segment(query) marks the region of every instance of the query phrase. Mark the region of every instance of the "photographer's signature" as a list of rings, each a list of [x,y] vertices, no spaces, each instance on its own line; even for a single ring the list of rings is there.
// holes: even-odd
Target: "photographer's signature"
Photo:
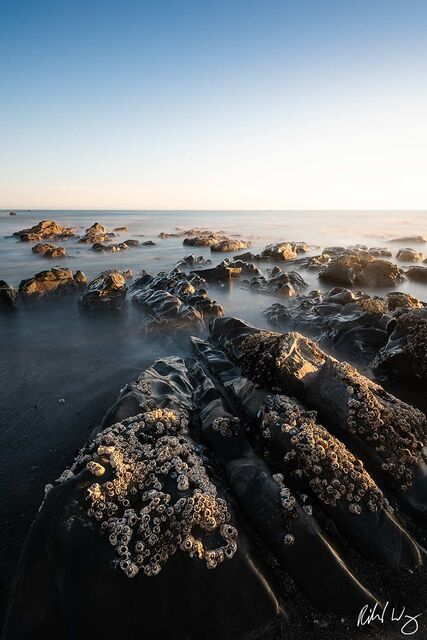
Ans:
[[[386,622],[391,622],[400,623],[400,632],[404,635],[412,635],[417,633],[419,627],[417,619],[422,615],[421,613],[413,616],[405,613],[407,607],[397,608],[393,606],[387,601],[383,607],[377,601],[374,606],[365,605],[359,613],[357,621],[357,627],[368,625],[374,622],[379,622],[383,624]]]

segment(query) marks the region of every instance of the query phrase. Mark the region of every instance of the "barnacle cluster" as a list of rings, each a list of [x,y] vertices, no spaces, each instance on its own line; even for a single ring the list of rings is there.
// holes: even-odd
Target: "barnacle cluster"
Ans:
[[[280,496],[281,502],[283,509],[285,521],[288,522],[291,518],[295,518],[297,516],[296,505],[296,499],[291,493],[290,489],[285,485],[284,480],[284,476],[280,473],[275,473],[272,477],[275,482],[279,485],[280,491]]]
[[[219,432],[223,437],[229,438],[235,435],[236,428],[239,422],[239,419],[235,417],[228,417],[220,416],[214,420],[212,424],[212,428],[215,432]]]
[[[357,300],[358,306],[371,315],[378,314],[383,314],[387,313],[387,306],[382,299],[378,298],[364,297],[366,298],[361,298]]]
[[[322,503],[334,507],[341,503],[347,504],[350,512],[360,514],[365,506],[372,511],[378,511],[388,504],[381,491],[363,467],[363,463],[354,456],[341,442],[315,421],[315,413],[306,411],[284,395],[275,395],[267,398],[263,406],[261,416],[263,429],[268,428],[270,433],[278,429],[289,435],[289,449],[283,458],[296,477],[306,477],[313,492]]]
[[[411,360],[415,373],[424,378],[427,376],[427,309],[417,309],[415,310],[402,310],[395,312],[396,323],[394,331],[398,335],[406,335],[406,341],[403,348],[408,354]]]
[[[205,560],[207,568],[214,568],[226,559],[232,558],[237,548],[237,530],[230,524],[231,518],[225,500],[217,496],[217,489],[210,480],[197,447],[188,435],[187,417],[175,411],[157,408],[125,420],[103,430],[82,452],[71,469],[71,473],[77,473],[86,467],[96,480],[87,488],[88,515],[100,524],[101,530],[107,535],[119,558],[121,570],[129,577],[133,577],[141,571],[148,576],[156,575],[171,556],[179,549],[193,557]],[[207,547],[207,538],[212,548]]]
[[[318,348],[314,342],[295,333],[280,334],[268,331],[260,331],[249,335],[242,341],[242,355],[239,363],[244,374],[253,381],[263,386],[275,386],[279,382],[280,372],[285,370],[291,374],[298,367],[299,359],[297,354],[299,341],[310,351],[310,355],[314,360],[324,361],[325,356]],[[291,352],[297,357],[293,358],[288,358]]]
[[[414,468],[423,458],[423,444],[426,438],[427,422],[425,415],[417,409],[401,401],[389,394],[360,374],[352,367],[346,363],[331,360],[330,365],[346,385],[348,396],[347,426],[350,434],[356,434],[371,445],[380,455],[383,459],[382,469],[390,474],[402,491],[406,491],[412,483],[414,475]]]

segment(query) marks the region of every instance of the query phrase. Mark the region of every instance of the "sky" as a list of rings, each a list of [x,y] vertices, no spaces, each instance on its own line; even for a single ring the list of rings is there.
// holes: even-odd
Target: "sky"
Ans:
[[[151,0],[0,0],[0,208],[70,209],[427,209],[427,0]]]

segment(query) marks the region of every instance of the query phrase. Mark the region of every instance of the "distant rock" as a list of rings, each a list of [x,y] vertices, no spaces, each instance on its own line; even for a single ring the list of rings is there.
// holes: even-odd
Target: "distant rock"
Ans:
[[[0,311],[13,311],[17,309],[18,293],[15,288],[9,285],[4,281],[0,279]]]
[[[414,235],[416,236],[407,236],[396,238],[389,240],[389,242],[405,244],[421,243],[425,243],[427,242],[427,238],[425,236],[417,235],[419,236]]]
[[[211,251],[218,252],[230,252],[248,248],[250,245],[250,243],[244,241],[227,238],[224,238],[219,241],[215,243],[210,245]]]
[[[14,211],[12,211],[8,214],[11,216],[15,216],[18,214]]]
[[[120,233],[129,231],[127,226],[123,226],[121,227],[116,227],[114,230],[114,232]]]
[[[13,235],[17,237],[22,241],[40,241],[44,239],[53,238],[62,239],[75,236],[75,231],[73,228],[63,227],[54,221],[44,220],[33,226],[33,227],[16,232]]]
[[[56,267],[49,270],[43,271],[36,274],[31,278],[21,281],[19,288],[19,294],[25,302],[33,302],[49,298],[53,296],[57,297],[61,295],[76,292],[80,285],[82,272],[77,272],[75,277],[70,269]],[[75,279],[78,277],[79,282]]]
[[[211,260],[207,259],[202,256],[195,257],[192,253],[183,258],[177,263],[176,267],[194,267],[192,266],[211,264]]]
[[[409,262],[418,262],[423,260],[423,256],[422,252],[418,252],[411,248],[404,248],[399,250],[396,256],[397,259],[402,261]]]
[[[95,222],[91,227],[87,228],[84,236],[79,239],[79,243],[95,244],[99,243],[100,244],[107,242],[112,238],[115,237],[115,234],[107,231],[105,227],[101,223]]]
[[[32,248],[32,252],[47,258],[54,258],[65,257],[66,253],[65,248],[59,246],[55,246],[48,243],[42,243],[36,245]]]

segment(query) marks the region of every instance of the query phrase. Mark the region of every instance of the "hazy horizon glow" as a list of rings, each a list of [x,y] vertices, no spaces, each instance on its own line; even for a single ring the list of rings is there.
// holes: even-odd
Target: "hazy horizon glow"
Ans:
[[[427,129],[425,122],[427,107],[427,3],[423,0],[324,0],[284,0],[150,1],[74,0],[1,0],[0,5],[0,152],[0,208],[63,209],[89,208],[128,209],[426,209]]]

